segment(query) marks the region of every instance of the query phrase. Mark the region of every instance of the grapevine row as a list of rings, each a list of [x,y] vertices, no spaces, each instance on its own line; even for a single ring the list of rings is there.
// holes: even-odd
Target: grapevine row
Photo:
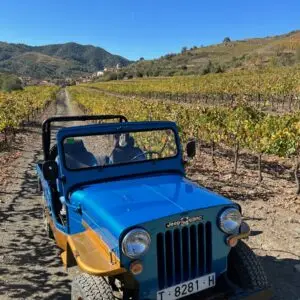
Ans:
[[[232,105],[242,100],[258,108],[269,109],[276,111],[291,111],[300,109],[300,68],[278,68],[256,71],[237,71],[229,73],[215,74],[210,74],[203,76],[188,76],[161,78],[159,80],[155,78],[123,81],[100,82],[87,85],[89,86],[104,91],[132,96],[137,96],[154,99],[167,99],[173,101],[214,105],[221,104],[225,106]]]
[[[262,180],[260,165],[261,154],[273,154],[281,157],[296,158],[299,156],[300,146],[300,113],[288,114],[281,115],[280,117],[264,113],[246,104],[239,104],[233,108],[221,107],[202,107],[198,105],[188,106],[178,103],[174,103],[159,101],[144,101],[137,98],[131,99],[113,96],[85,87],[71,87],[68,89],[72,99],[76,101],[87,113],[102,114],[123,114],[131,120],[171,120],[178,124],[181,138],[185,143],[189,138],[194,137],[211,144],[213,149],[215,144],[222,144],[235,149],[235,161],[234,172],[236,172],[239,153],[239,148],[245,148],[257,154],[258,158],[258,163],[259,179]],[[296,163],[295,170],[295,179],[298,180],[298,166]],[[300,192],[299,185],[296,192]]]
[[[36,114],[42,110],[47,106],[49,102],[55,99],[55,96],[58,89],[57,87],[27,87],[23,90],[19,91],[14,91],[10,93],[0,92],[0,131],[4,136],[5,142],[7,142],[7,135],[9,131],[14,133],[17,128],[19,128],[24,121],[28,121],[33,118]]]

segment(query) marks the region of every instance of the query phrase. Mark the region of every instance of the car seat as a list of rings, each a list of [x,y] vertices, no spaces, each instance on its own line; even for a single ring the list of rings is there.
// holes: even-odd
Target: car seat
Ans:
[[[72,143],[65,143],[64,145],[64,149],[66,164],[67,168],[72,169],[79,169],[97,166],[97,161],[95,157],[91,152],[87,151],[87,150],[82,140],[73,140]]]

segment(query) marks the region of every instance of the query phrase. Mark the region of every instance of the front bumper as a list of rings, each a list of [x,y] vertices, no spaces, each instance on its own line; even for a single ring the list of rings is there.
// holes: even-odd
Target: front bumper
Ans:
[[[268,300],[272,298],[273,294],[271,288],[264,288],[252,290],[244,290],[232,284],[228,279],[226,274],[224,274],[217,280],[217,285],[213,288],[208,289],[196,294],[193,294],[181,299],[188,300],[241,300]],[[134,299],[147,300],[151,300],[147,298],[140,298],[132,298]],[[150,298],[155,299],[157,298]]]
[[[267,300],[271,299],[271,298],[273,294],[271,289],[262,289],[260,290],[250,291],[244,292],[246,291],[236,293],[234,294],[229,294],[225,292],[213,293],[215,294],[208,296],[203,295],[205,294],[198,294],[192,295],[181,299],[192,300],[226,300]],[[147,300],[149,299],[144,299]]]

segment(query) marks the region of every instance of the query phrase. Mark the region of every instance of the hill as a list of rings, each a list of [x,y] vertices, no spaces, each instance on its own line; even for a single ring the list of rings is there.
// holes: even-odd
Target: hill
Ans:
[[[122,66],[127,66],[131,62],[128,60],[120,56],[114,55],[99,47],[88,45],[82,45],[75,43],[58,44],[42,46],[30,46],[22,44],[13,44],[2,42],[0,42],[0,72],[8,72],[16,74],[20,76],[28,76],[39,79],[73,77],[75,77],[83,75],[103,69],[105,67],[115,67],[118,63]]]
[[[146,76],[162,76],[183,75],[200,74],[215,73],[227,71],[234,69],[249,69],[268,66],[276,67],[281,66],[290,66],[300,62],[300,31],[294,31],[287,34],[270,37],[248,39],[236,41],[232,41],[227,37],[222,43],[205,47],[201,46],[199,47],[195,46],[190,49],[183,47],[181,53],[178,54],[170,53],[158,59],[150,60],[144,60],[142,59],[138,62],[127,67],[124,71],[131,76],[135,76],[139,77]]]

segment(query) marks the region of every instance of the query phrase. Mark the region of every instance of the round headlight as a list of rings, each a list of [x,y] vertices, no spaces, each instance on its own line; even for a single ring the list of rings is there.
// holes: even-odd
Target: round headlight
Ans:
[[[220,216],[219,223],[219,225],[222,231],[228,234],[233,234],[238,233],[242,220],[241,214],[240,214],[239,210],[238,210],[234,208],[230,208],[225,210],[224,210]]]
[[[149,247],[151,240],[150,235],[145,230],[141,229],[133,229],[126,234],[122,242],[122,250],[125,255],[131,258],[136,258],[146,253]]]

